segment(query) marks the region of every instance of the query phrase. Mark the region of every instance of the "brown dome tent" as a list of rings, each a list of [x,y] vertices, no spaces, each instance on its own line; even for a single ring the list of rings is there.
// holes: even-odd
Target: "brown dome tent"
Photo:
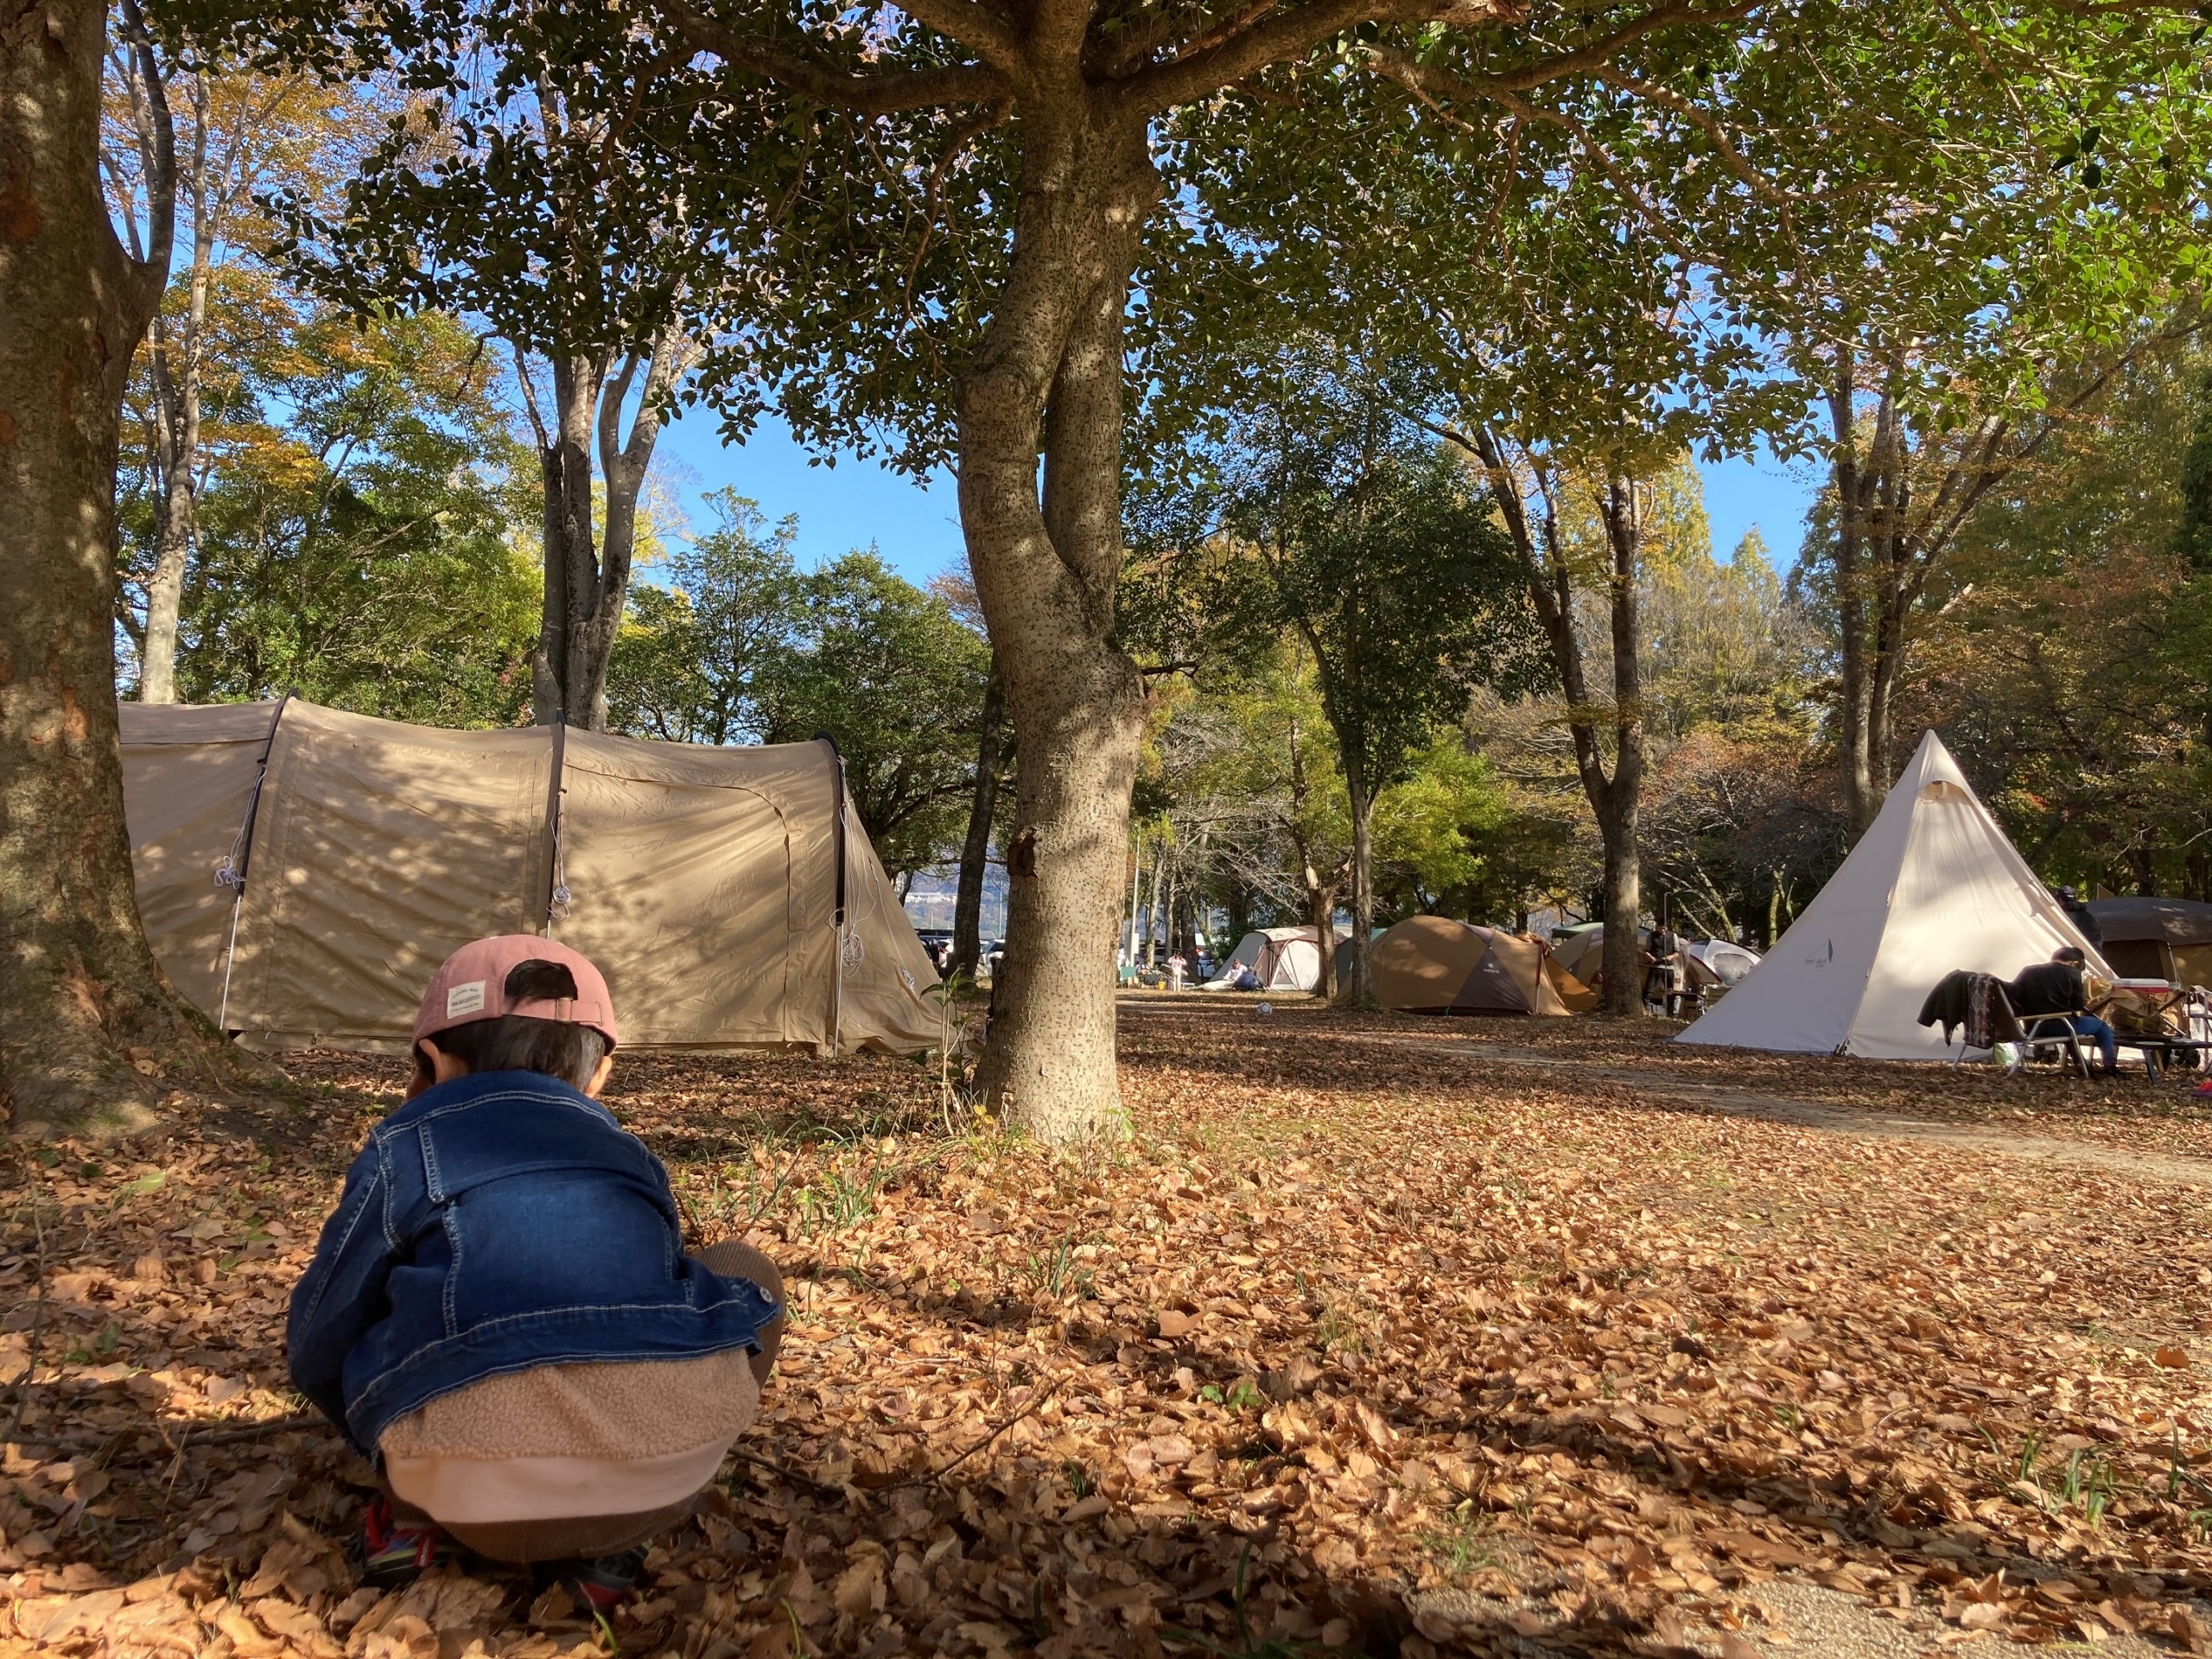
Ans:
[[[728,748],[641,741],[556,727],[458,732],[380,720],[289,701],[232,706],[121,706],[124,797],[140,909],[155,955],[178,988],[252,1047],[404,1051],[416,999],[440,961],[460,944],[488,933],[542,933],[582,950],[602,968],[620,1007],[626,1046],[699,1049],[799,1046],[917,1053],[940,1041],[937,976],[843,792],[842,764],[829,742]]]
[[[2212,905],[2165,897],[2131,896],[2092,901],[2088,906],[2103,937],[2103,956],[2117,974],[2132,978],[2152,978],[2182,985],[2212,986]]]
[[[1386,1006],[1408,1012],[1449,1014],[1501,1014],[1563,1016],[1595,1007],[1594,994],[1557,965],[1541,941],[1471,924],[1432,916],[1414,916],[1390,927],[1372,946],[1371,967],[1376,994]]]

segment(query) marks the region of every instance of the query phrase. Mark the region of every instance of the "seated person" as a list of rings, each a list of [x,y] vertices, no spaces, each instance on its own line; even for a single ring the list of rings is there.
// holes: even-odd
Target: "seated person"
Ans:
[[[604,977],[575,950],[534,936],[483,938],[453,954],[433,977],[413,1027],[414,1076],[404,1103],[372,1130],[291,1301],[286,1344],[293,1382],[378,1467],[385,1489],[365,1516],[365,1577],[399,1583],[460,1545],[486,1559],[537,1565],[540,1583],[562,1582],[587,1610],[607,1611],[635,1580],[646,1539],[683,1520],[756,1412],[785,1326],[781,1277],[765,1255],[734,1240],[688,1257],[665,1169],[596,1099],[610,1073],[618,1025]]]
[[[1258,990],[1263,988],[1262,982],[1254,967],[1249,963],[1239,965],[1231,983],[1231,988],[1238,990]]]
[[[2078,946],[2061,946],[2049,962],[2029,966],[2005,986],[2007,1001],[2024,1024],[2036,1015],[2073,1014],[2070,1023],[2076,1034],[2096,1041],[2105,1074],[2116,1071],[2117,1039],[2111,1027],[2101,1020],[2080,1012],[2086,1007],[2087,991],[2083,977],[2084,952]]]

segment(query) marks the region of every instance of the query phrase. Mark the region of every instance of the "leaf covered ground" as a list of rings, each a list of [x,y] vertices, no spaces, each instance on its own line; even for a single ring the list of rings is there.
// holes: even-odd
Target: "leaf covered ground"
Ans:
[[[2107,1084],[1662,1048],[1657,1023],[1361,1020],[1242,999],[1135,997],[1124,1005],[1123,1077],[1134,1138],[1081,1157],[1055,1156],[945,1116],[933,1072],[895,1060],[626,1057],[610,1103],[669,1163],[699,1243],[747,1232],[786,1266],[795,1324],[761,1420],[608,1630],[498,1571],[441,1572],[394,1595],[357,1588],[346,1551],[372,1474],[289,1393],[281,1355],[284,1305],[353,1147],[398,1096],[395,1062],[296,1056],[301,1096],[270,1107],[180,1102],[174,1124],[126,1141],[7,1149],[0,1216],[0,1628],[15,1648],[79,1653],[412,1656],[620,1651],[699,1659],[787,1656],[1384,1653],[1883,1654],[2082,1642],[2212,1653],[2212,1247],[2197,1168],[2211,1116],[2180,1082]],[[2007,1140],[2104,1148],[2095,1164],[2021,1154]],[[1820,1126],[1755,1115],[1758,1100],[1817,1106]],[[1931,1141],[1892,1132],[1900,1116],[1965,1132]]]

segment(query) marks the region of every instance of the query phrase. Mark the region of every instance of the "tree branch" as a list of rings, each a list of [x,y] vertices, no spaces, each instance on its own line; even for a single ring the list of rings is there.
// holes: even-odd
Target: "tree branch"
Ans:
[[[1148,113],[1158,113],[1232,85],[1279,61],[1302,56],[1318,45],[1364,22],[1418,22],[1439,13],[1438,0],[1311,0],[1211,45],[1201,45],[1213,35],[1204,35],[1172,60],[1137,73],[1126,82],[1122,96],[1129,107]],[[1475,12],[1484,20],[1508,21],[1514,15],[1509,0],[1463,0],[1459,10]]]
[[[1014,87],[1007,76],[992,68],[969,66],[857,75],[826,68],[754,41],[681,0],[657,0],[664,14],[696,48],[715,54],[735,68],[759,76],[824,105],[862,115],[882,115],[963,103],[992,101],[1010,96]]]
[[[1759,7],[1764,0],[1737,0],[1721,6],[1700,6],[1684,0],[1668,0],[1602,37],[1502,73],[1469,78],[1430,66],[1416,64],[1390,48],[1370,48],[1370,58],[1390,53],[1422,79],[1423,89],[1433,96],[1480,101],[1503,93],[1524,92],[1573,74],[1597,72],[1608,67],[1623,48],[1648,35],[1667,29],[1738,21]]]
[[[174,245],[176,186],[175,130],[167,92],[138,0],[121,0],[125,36],[131,47],[151,123],[152,165],[148,181],[148,234],[145,257],[141,263],[141,277],[151,283],[150,303],[157,308],[168,277]]]

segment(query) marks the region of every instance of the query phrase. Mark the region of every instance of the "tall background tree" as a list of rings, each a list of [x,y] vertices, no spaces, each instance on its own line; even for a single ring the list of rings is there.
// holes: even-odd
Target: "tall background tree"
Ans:
[[[563,9],[531,5],[490,16],[431,4],[379,16],[353,41],[357,67],[385,74],[410,100],[334,205],[296,192],[286,202],[291,266],[321,294],[365,317],[386,308],[460,314],[506,345],[542,480],[543,619],[532,665],[532,719],[604,729],[607,715],[606,681],[637,552],[639,509],[658,439],[707,342],[744,314],[743,294],[759,277],[736,245],[757,203],[743,165],[716,170],[727,264],[705,264],[687,227],[684,188],[664,188],[670,155],[697,151],[703,139],[692,106],[648,102],[664,60],[658,46],[622,29],[601,36],[575,29]],[[728,98],[716,112],[724,123],[749,122],[741,155],[773,156],[754,95]],[[724,403],[745,406],[750,385],[737,386]]]
[[[893,877],[935,866],[959,839],[973,796],[976,743],[988,674],[988,649],[943,595],[921,590],[891,571],[874,550],[851,552],[807,573],[797,570],[789,550],[798,526],[789,518],[771,531],[754,504],[726,491],[715,500],[721,524],[668,561],[669,587],[640,586],[633,618],[617,639],[609,691],[617,728],[685,742],[804,742],[826,734],[837,742],[858,818]]]
[[[1517,686],[1532,675],[1535,639],[1516,600],[1521,582],[1505,537],[1498,532],[1482,487],[1425,429],[1393,408],[1370,366],[1313,336],[1287,341],[1246,382],[1255,400],[1229,440],[1196,443],[1187,461],[1161,468],[1183,484],[1184,509],[1146,515],[1173,524],[1214,587],[1221,639],[1211,653],[1260,652],[1269,630],[1293,632],[1310,662],[1344,786],[1350,840],[1347,876],[1353,931],[1340,998],[1358,1006],[1373,1001],[1366,948],[1375,914],[1373,817],[1379,793],[1402,780],[1438,722],[1457,715],[1473,681]]]
[[[186,252],[132,373],[130,471],[151,512],[126,561],[127,598],[118,617],[137,651],[136,696],[145,702],[175,701],[178,622],[189,564],[199,550],[198,498],[210,463],[203,447],[211,378],[229,375],[223,348],[238,344],[242,312],[284,302],[285,296],[255,255],[270,228],[255,193],[281,185],[321,193],[346,175],[382,119],[375,99],[347,86],[330,87],[300,72],[266,76],[125,50],[110,52],[109,111],[103,162],[111,209],[135,254],[164,138],[158,111],[169,111],[179,238]],[[145,83],[148,73],[168,73],[168,86],[156,89]]]

